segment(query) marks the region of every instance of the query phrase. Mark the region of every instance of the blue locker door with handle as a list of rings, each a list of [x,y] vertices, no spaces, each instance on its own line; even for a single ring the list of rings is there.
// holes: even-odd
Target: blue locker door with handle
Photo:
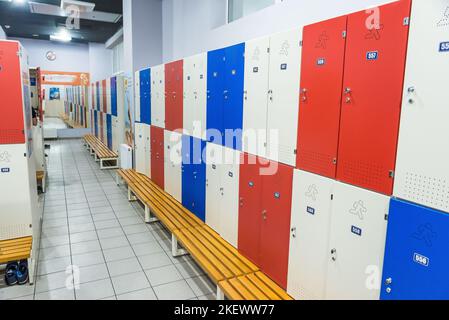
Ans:
[[[109,114],[107,114],[106,117],[107,135],[107,144],[109,149],[111,150],[113,149],[112,132],[112,116]]]
[[[149,68],[144,70],[140,71],[140,102],[141,122],[146,124],[151,125],[151,73]]]
[[[245,59],[245,43],[240,44],[225,48],[225,73],[223,117],[223,125],[225,132],[225,140],[223,145],[236,150],[242,150],[242,138],[243,116],[244,81]],[[234,134],[227,136],[226,134],[226,130],[233,130]]]
[[[381,297],[382,300],[449,300],[449,279],[448,275],[449,265],[449,215],[435,210],[400,200],[391,199],[383,273]]]
[[[193,195],[194,191],[192,186],[193,182],[193,173],[192,158],[191,154],[192,150],[191,146],[192,144],[192,137],[183,134],[182,141],[182,203],[187,209],[191,210],[192,206],[193,199]]]
[[[208,52],[208,63],[207,98],[207,141],[222,145],[223,145],[223,137],[224,133],[223,126],[223,105],[225,90],[225,65],[226,49],[220,49]]]
[[[113,77],[110,79],[111,83],[110,82],[111,90],[111,110],[112,116],[118,117],[117,104],[117,77]]]
[[[98,128],[98,115],[96,110],[93,110],[94,116],[94,126],[95,130],[94,131],[96,137],[100,136],[99,135]]]

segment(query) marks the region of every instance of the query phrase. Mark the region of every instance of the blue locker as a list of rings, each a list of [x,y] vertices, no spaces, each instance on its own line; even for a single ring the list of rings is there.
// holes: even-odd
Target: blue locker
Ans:
[[[226,145],[227,147],[238,150],[242,150],[242,138],[243,116],[244,83],[245,57],[245,43],[240,44],[225,48],[225,80],[224,101],[223,114],[224,130],[234,130],[234,135],[225,139]]]
[[[151,125],[151,74],[150,69],[140,70],[140,108],[141,122],[146,124]]]
[[[98,137],[99,137],[98,126],[98,115],[96,110],[93,110],[94,114],[94,120],[95,136]]]
[[[206,166],[203,160],[203,153],[206,147],[206,143],[199,139],[188,136],[183,136],[182,141],[182,157],[183,161],[182,168],[182,202],[185,207],[192,212],[203,221],[205,221],[205,211],[206,175]]]
[[[223,145],[224,133],[223,109],[224,105],[225,77],[225,65],[226,49],[220,49],[208,52],[208,67],[207,90],[207,141],[222,145]]]
[[[383,300],[432,300],[449,299],[449,215],[435,210],[400,200],[394,199],[391,201],[383,272],[381,298]]]
[[[107,142],[108,148],[112,150],[113,146],[112,137],[112,117],[110,114],[106,114],[106,118],[107,132]]]
[[[113,77],[110,79],[111,83],[110,82],[111,90],[111,111],[112,115],[116,117],[118,116],[117,103],[117,78],[115,77]]]

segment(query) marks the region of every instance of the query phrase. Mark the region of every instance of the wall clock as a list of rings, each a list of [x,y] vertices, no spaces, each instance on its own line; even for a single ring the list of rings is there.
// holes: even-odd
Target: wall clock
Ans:
[[[47,60],[51,61],[55,61],[56,59],[56,53],[53,51],[48,51],[46,54],[46,56]]]

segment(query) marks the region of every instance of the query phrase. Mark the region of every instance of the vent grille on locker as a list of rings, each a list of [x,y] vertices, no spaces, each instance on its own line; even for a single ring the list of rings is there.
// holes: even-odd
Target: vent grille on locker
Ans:
[[[300,155],[300,164],[305,167],[316,172],[329,172],[329,164],[333,164],[334,160],[334,156],[313,151],[301,150]]]
[[[341,173],[338,180],[347,180],[352,181],[358,185],[363,185],[370,189],[376,190],[379,189],[384,190],[384,182],[386,177],[388,178],[391,170],[374,163],[369,163],[362,161],[342,161],[338,164],[341,166]]]
[[[449,187],[448,182],[444,179],[411,173],[407,173],[404,188],[404,196],[411,201],[433,207],[449,210]]]
[[[25,142],[24,130],[11,130],[5,129],[7,130],[0,130],[0,144],[20,144]]]

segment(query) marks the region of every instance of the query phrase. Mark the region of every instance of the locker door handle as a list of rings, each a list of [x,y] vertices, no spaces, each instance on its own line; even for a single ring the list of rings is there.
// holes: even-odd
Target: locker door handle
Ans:
[[[337,261],[337,251],[336,249],[332,249],[331,252],[331,257],[332,261],[335,261],[333,262]]]
[[[265,210],[263,211],[262,212],[262,216],[263,220],[265,220],[266,222],[267,218],[267,211]]]
[[[351,88],[347,87],[347,89],[346,87],[344,93],[346,97],[344,102],[348,104],[352,102],[352,98],[351,96],[352,92]]]
[[[304,102],[308,101],[307,100],[307,94],[308,90],[305,88],[304,87],[301,91],[301,96],[302,94],[301,100]]]
[[[291,231],[292,238],[295,239],[297,236],[297,228],[295,227],[296,228],[292,228]]]
[[[240,198],[239,200],[240,204],[240,207],[243,207],[244,203],[244,198]]]

